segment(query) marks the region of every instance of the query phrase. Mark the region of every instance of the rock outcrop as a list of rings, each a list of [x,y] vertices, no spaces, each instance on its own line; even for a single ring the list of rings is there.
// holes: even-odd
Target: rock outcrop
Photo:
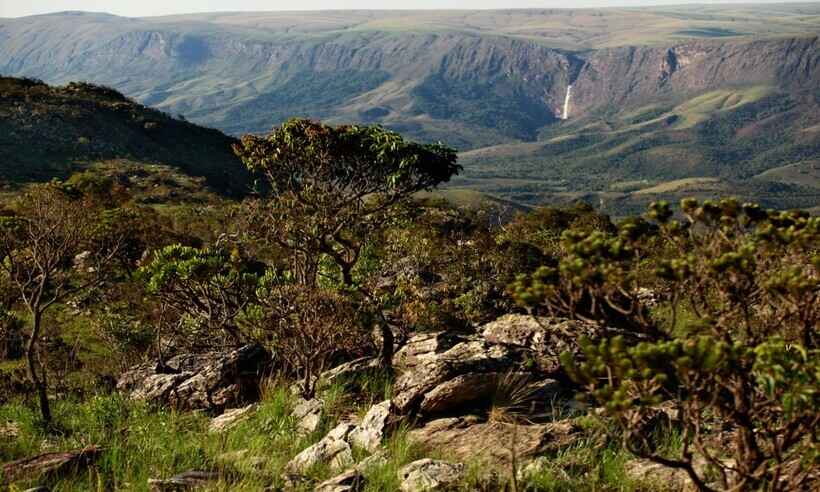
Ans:
[[[148,487],[151,492],[178,492],[202,488],[219,479],[219,475],[214,472],[191,470],[167,479],[148,479]]]
[[[270,359],[270,355],[259,345],[247,345],[233,351],[198,355],[180,355],[172,358],[163,366],[156,364],[142,364],[124,373],[117,385],[118,389],[126,393],[132,398],[186,410],[200,409],[219,410],[229,407],[237,407],[258,399],[258,384],[264,370]]]
[[[524,364],[523,351],[499,345],[488,344],[486,340],[476,336],[456,344],[444,352],[421,354],[416,355],[418,363],[410,370],[404,372],[397,379],[394,385],[395,396],[393,402],[402,414],[414,413],[433,414],[451,410],[477,400],[486,400],[492,396],[499,374],[516,370]],[[458,392],[466,386],[471,386],[469,392]]]
[[[303,432],[308,434],[317,430],[321,422],[324,410],[324,403],[320,400],[315,398],[308,400],[299,398],[293,408],[291,414],[296,420],[297,427]]]
[[[212,419],[209,426],[209,431],[213,433],[223,432],[229,430],[235,426],[251,417],[257,410],[257,404],[252,404],[245,407],[227,410],[223,414]]]
[[[354,463],[351,446],[347,441],[348,436],[355,426],[344,423],[337,426],[318,442],[302,451],[289,462],[286,467],[287,472],[293,474],[303,474],[316,465],[320,463],[328,465],[333,470],[340,470]]]
[[[424,492],[443,491],[455,486],[461,481],[464,475],[464,465],[460,463],[452,463],[439,460],[423,459],[408,464],[399,471],[399,477],[401,481],[400,488],[402,492]]]
[[[580,352],[578,341],[581,336],[594,337],[597,331],[597,327],[591,324],[573,320],[516,314],[509,314],[485,325],[480,328],[481,335],[490,343],[522,348],[526,349],[531,352],[541,371],[552,376],[561,375],[561,366],[559,357],[562,352],[567,351],[576,354]]]
[[[420,428],[410,431],[408,437],[411,441],[427,447],[453,459],[464,461],[476,460],[489,469],[501,471],[509,470],[513,450],[517,460],[521,463],[539,454],[572,444],[580,436],[579,431],[570,420],[544,424],[518,424],[502,422],[484,421],[472,416],[447,418],[432,421]]]
[[[0,479],[10,483],[21,480],[30,479],[35,479],[42,476],[58,476],[77,472],[93,463],[103,451],[98,446],[89,446],[84,448],[70,451],[47,453],[6,463],[1,468]]]
[[[379,448],[386,434],[399,420],[394,404],[390,399],[373,406],[366,414],[361,421],[350,433],[348,437],[349,442],[355,446],[373,453]]]

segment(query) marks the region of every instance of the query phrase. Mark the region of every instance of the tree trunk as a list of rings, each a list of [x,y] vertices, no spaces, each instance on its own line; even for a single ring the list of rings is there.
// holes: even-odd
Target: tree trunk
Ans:
[[[382,345],[380,357],[380,364],[383,369],[392,369],[392,361],[394,353],[394,339],[392,330],[386,320],[382,317],[380,324],[382,340]]]
[[[36,308],[32,309],[33,319],[33,325],[31,334],[27,344],[26,353],[30,378],[38,394],[39,402],[44,423],[50,423],[52,419],[48,398],[45,374],[38,374],[36,358],[38,351],[38,342],[40,334],[42,313]]]

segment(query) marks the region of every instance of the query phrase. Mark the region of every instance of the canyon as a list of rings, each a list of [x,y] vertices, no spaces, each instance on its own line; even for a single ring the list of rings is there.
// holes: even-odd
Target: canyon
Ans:
[[[771,170],[794,166],[814,177],[819,155],[817,101],[820,88],[820,6],[816,4],[758,6],[690,6],[640,9],[467,11],[366,11],[215,13],[133,19],[103,14],[73,12],[0,20],[0,74],[64,83],[79,80],[108,85],[143,104],[231,134],[262,133],[292,116],[304,116],[335,123],[381,124],[416,140],[445,142],[463,152],[466,172],[457,185],[526,203],[538,203],[558,193],[604,192],[610,182],[629,189],[629,183],[646,180],[649,188],[674,179],[714,177],[743,181]],[[744,151],[720,156],[702,126],[721,119],[732,118],[731,137]],[[784,121],[789,130],[773,144],[761,149],[754,136],[778,127],[777,121]],[[564,157],[584,164],[580,179],[574,181],[556,170]],[[752,163],[763,150],[771,164]],[[721,100],[703,106],[701,98]]]

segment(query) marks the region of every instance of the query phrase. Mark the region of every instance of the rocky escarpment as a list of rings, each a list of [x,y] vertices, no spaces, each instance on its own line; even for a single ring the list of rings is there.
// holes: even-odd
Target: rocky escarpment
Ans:
[[[573,107],[582,113],[608,105],[618,106],[645,105],[654,101],[679,98],[720,88],[750,85],[771,85],[787,90],[816,89],[820,84],[820,42],[816,35],[797,38],[727,42],[705,41],[688,42],[665,47],[628,47],[595,51],[586,56],[586,62],[573,85]]]
[[[299,115],[333,120],[383,123],[421,140],[443,140],[462,149],[518,140],[535,140],[540,130],[561,120],[568,86],[573,84],[570,120],[605,108],[623,110],[637,103],[644,104],[735,85],[764,84],[791,91],[817,87],[819,54],[817,34],[779,38],[756,39],[751,37],[672,42],[660,45],[570,50],[543,41],[489,30],[453,29],[384,30],[379,28],[336,30],[313,24],[262,22],[251,27],[217,23],[123,18],[96,14],[72,13],[8,20],[0,24],[0,73],[33,76],[60,83],[79,79],[112,85],[145,103],[233,133],[260,132],[289,117]]]

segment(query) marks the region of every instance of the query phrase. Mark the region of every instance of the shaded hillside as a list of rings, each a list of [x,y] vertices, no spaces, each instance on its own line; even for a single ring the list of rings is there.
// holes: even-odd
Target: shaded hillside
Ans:
[[[210,186],[224,193],[235,194],[243,192],[248,182],[247,173],[229,147],[234,140],[215,130],[203,128],[133,102],[114,90],[92,85],[72,83],[62,87],[51,87],[38,81],[0,77],[0,179],[7,182],[44,181],[56,177],[64,177],[92,162],[116,158],[127,158],[133,161],[171,165],[190,175],[204,177]]]

